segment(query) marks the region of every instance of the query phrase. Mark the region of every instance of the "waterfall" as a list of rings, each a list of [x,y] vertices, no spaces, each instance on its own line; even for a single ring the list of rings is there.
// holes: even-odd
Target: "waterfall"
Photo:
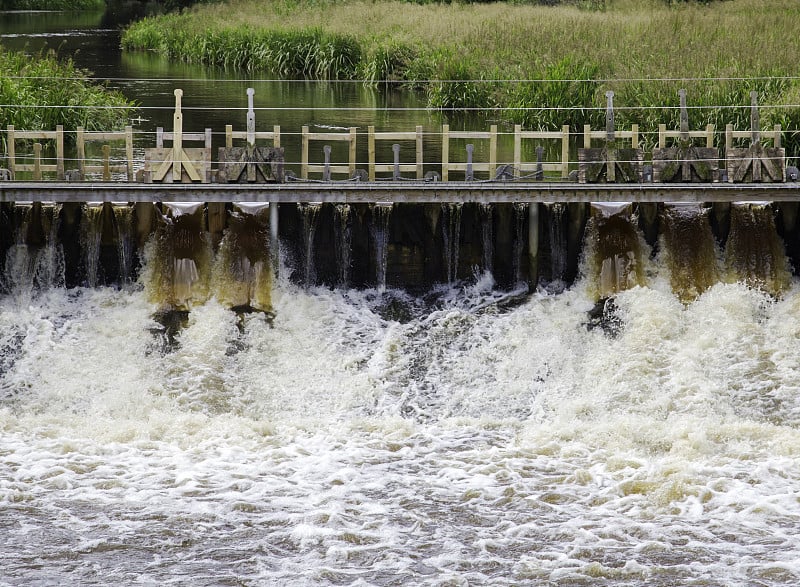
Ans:
[[[374,246],[376,270],[376,280],[378,291],[383,292],[386,288],[386,276],[388,253],[389,221],[393,206],[378,204],[371,207],[372,217],[370,225],[370,231]]]
[[[513,273],[515,285],[519,285],[524,281],[523,270],[523,258],[525,247],[525,222],[528,211],[528,203],[514,203],[514,229],[513,252]]]
[[[123,286],[129,284],[133,277],[133,272],[135,252],[135,244],[134,215],[132,206],[123,205],[121,206],[113,206],[113,211],[116,229],[116,238],[119,272],[119,283]]]
[[[351,259],[351,242],[352,238],[351,217],[351,208],[349,204],[337,204],[334,209],[334,235],[337,264],[338,266],[338,286],[344,288],[348,287],[350,277]]]
[[[458,277],[458,269],[460,246],[460,238],[462,207],[461,203],[453,204],[442,204],[442,213],[443,252],[445,261],[446,275],[447,283],[453,283]]]
[[[565,217],[568,205],[561,203],[548,204],[549,219],[548,234],[549,238],[551,271],[550,273],[552,281],[562,283],[566,277],[567,265],[567,250],[568,246],[565,225]]]
[[[181,311],[189,310],[195,304],[203,303],[209,296],[209,283],[212,255],[210,239],[203,229],[204,216],[202,205],[183,210],[176,203],[165,204],[170,211],[170,215],[161,217],[157,228],[146,247],[145,255],[147,262],[144,282],[150,301],[165,309]]]
[[[63,249],[58,240],[61,204],[15,204],[13,212],[14,243],[6,253],[5,271],[0,284],[4,290],[29,300],[34,291],[63,286],[65,269]]]
[[[93,288],[98,285],[100,269],[100,250],[102,237],[104,205],[87,205],[83,207],[80,229],[81,233],[81,246],[83,253],[83,260],[87,286]]]
[[[725,266],[729,281],[741,281],[750,286],[777,295],[789,288],[791,277],[783,243],[777,233],[772,209],[769,205],[761,203],[739,203],[731,206],[730,230],[725,249]]]
[[[493,231],[493,215],[494,208],[492,204],[480,204],[482,220],[481,226],[482,248],[482,253],[483,271],[493,273],[494,242]]]
[[[625,206],[622,211],[610,211],[602,210],[592,216],[587,224],[586,244],[589,248],[588,256],[592,278],[591,285],[597,298],[602,299],[639,285],[645,285],[644,271],[639,233],[627,212],[629,207]]]
[[[240,210],[235,211],[228,217],[228,225],[219,247],[213,271],[214,290],[217,298],[222,304],[232,308],[253,309],[267,312],[271,310],[272,276],[270,261],[269,207],[258,209],[249,208],[247,212]]]
[[[672,290],[682,302],[687,303],[695,299],[719,280],[719,275],[716,245],[708,218],[709,209],[693,205],[667,205],[662,215],[665,256],[665,263],[669,270]]]
[[[80,240],[83,266],[85,273],[85,282],[88,287],[94,287],[115,280],[122,286],[131,282],[133,272],[135,251],[135,242],[133,208],[127,205],[102,204],[89,204],[82,207],[80,226]]]
[[[316,274],[314,250],[314,240],[320,211],[322,205],[317,203],[310,204],[298,204],[298,208],[302,216],[305,241],[303,252],[304,282],[307,287],[315,285],[316,281]]]
[[[39,252],[37,263],[36,277],[39,287],[43,288],[64,287],[64,260],[63,249],[58,239],[60,220],[61,204],[52,204],[50,205],[42,205],[41,209],[43,229],[46,235],[46,241]]]

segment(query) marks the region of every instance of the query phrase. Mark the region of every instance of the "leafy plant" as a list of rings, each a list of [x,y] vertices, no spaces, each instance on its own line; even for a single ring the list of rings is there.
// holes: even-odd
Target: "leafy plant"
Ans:
[[[71,60],[59,60],[53,51],[31,57],[21,52],[8,51],[0,47],[0,69],[5,75],[0,80],[0,117],[4,125],[12,125],[19,129],[30,130],[54,130],[58,124],[73,130],[80,126],[88,130],[111,130],[123,128],[135,106],[120,93],[91,82],[86,72],[75,67]],[[2,133],[3,147],[7,137]]]

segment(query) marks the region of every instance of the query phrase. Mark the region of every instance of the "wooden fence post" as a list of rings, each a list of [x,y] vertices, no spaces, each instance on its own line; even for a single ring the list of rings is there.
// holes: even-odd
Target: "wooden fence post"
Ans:
[[[446,124],[442,126],[442,180],[444,182],[448,181],[449,175],[449,125]]]
[[[64,134],[63,125],[57,125],[56,130],[56,174],[58,180],[65,180],[64,155]]]
[[[308,180],[309,148],[309,126],[303,126],[302,129],[301,163],[301,172],[300,177],[304,180]]]
[[[37,142],[33,144],[34,154],[34,160],[33,179],[38,181],[42,179],[41,164],[41,158],[42,144]]]
[[[9,168],[12,177],[15,177],[15,133],[13,125],[7,125],[7,147],[9,162],[8,160]]]

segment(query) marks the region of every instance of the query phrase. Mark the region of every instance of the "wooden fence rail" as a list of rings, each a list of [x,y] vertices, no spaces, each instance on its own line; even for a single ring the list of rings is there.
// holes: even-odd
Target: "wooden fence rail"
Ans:
[[[125,173],[128,181],[134,181],[133,132],[131,126],[126,126],[124,131],[112,132],[85,131],[83,127],[78,127],[76,140],[77,158],[81,179],[85,178],[87,173],[101,173],[104,181],[110,181],[112,172]],[[125,145],[125,155],[124,164],[111,164],[110,149],[109,142],[117,142],[124,141]],[[102,143],[103,158],[100,165],[94,164],[86,155],[86,144],[97,142]]]
[[[365,180],[399,179],[401,174],[410,175],[409,179],[425,179],[425,169],[441,169],[441,181],[449,181],[453,172],[461,172],[466,180],[475,179],[477,173],[488,179],[499,177],[504,165],[509,168],[504,177],[542,179],[547,176],[569,179],[571,170],[578,167],[572,159],[570,149],[575,147],[573,139],[582,137],[583,149],[588,151],[596,143],[610,144],[608,130],[596,130],[586,125],[578,137],[565,126],[555,131],[531,131],[516,125],[511,135],[514,155],[498,157],[498,125],[492,125],[488,131],[454,131],[444,124],[441,131],[441,161],[424,161],[424,146],[438,143],[420,125],[409,131],[377,131],[371,125],[364,134],[352,127],[344,131],[311,132],[308,126],[302,126],[299,180],[309,180],[313,175],[329,181],[334,176],[352,178],[356,175],[358,162],[356,157],[359,135],[366,138],[367,154]],[[146,149],[144,165],[155,181],[213,181],[212,129],[196,133],[166,131],[160,127],[156,134],[156,149]],[[55,131],[23,131],[8,125],[5,161],[12,179],[19,173],[30,173],[33,180],[43,180],[43,173],[55,174],[57,180],[65,180],[64,129],[59,125]],[[112,173],[120,174],[130,182],[135,179],[133,128],[113,132],[87,131],[79,127],[76,133],[77,167],[83,180],[89,174],[101,174],[104,181],[110,180]],[[733,153],[742,158],[735,144],[743,138],[773,145],[763,153],[751,148],[750,158],[786,159],[781,148],[782,130],[779,124],[765,131],[737,130],[727,124],[724,135],[724,151],[718,156],[723,163]],[[225,125],[225,147],[231,148],[235,141],[268,142],[274,147],[282,147],[282,128],[276,125],[269,131],[234,130],[233,125]],[[658,149],[665,149],[669,142],[686,137],[703,140],[708,149],[714,145],[714,125],[694,130],[669,130],[662,123],[658,130]],[[640,131],[635,123],[629,130],[614,130],[613,141],[629,149],[640,149]],[[378,144],[392,143],[393,161],[379,160]],[[125,156],[111,159],[108,145],[113,142],[124,143]],[[86,154],[89,144],[103,148],[101,164]],[[49,141],[54,157],[43,157],[41,141]],[[183,169],[175,176],[175,161],[182,154]],[[342,149],[332,150],[329,144],[344,144],[346,157],[342,157]],[[184,149],[183,144],[192,142],[203,145],[196,149]],[[523,154],[534,152],[530,145],[536,145],[538,153],[534,158]],[[460,141],[458,156],[454,157],[454,141]],[[321,143],[322,148],[312,150],[312,145]],[[331,161],[337,153],[342,160]],[[614,181],[613,170],[607,181]],[[767,180],[759,175],[754,181]],[[28,152],[19,153],[23,145]],[[21,163],[22,157],[31,162]]]
[[[42,180],[42,172],[55,172],[58,180],[65,179],[64,156],[64,131],[62,125],[58,125],[55,131],[24,131],[16,130],[12,124],[7,126],[7,149],[8,167],[12,177],[18,172],[32,172],[34,180]],[[42,144],[38,142],[33,143],[33,163],[29,164],[17,163],[16,146],[16,141],[30,141],[49,140],[55,141],[55,164],[42,164]]]
[[[424,176],[423,137],[423,126],[416,126],[415,131],[399,132],[376,132],[374,126],[368,126],[368,181],[375,181],[377,172],[392,172],[394,178],[398,178],[400,172],[414,172],[416,179],[422,180]],[[414,163],[404,164],[399,162],[400,148],[397,142],[398,148],[392,148],[395,159],[392,163],[376,163],[376,141],[414,141],[415,153]]]
[[[356,153],[357,127],[351,127],[347,133],[325,132],[310,132],[308,126],[302,126],[301,179],[305,180],[309,179],[309,173],[323,173],[323,180],[330,180],[330,174],[345,174],[349,177],[353,177],[356,171]],[[326,162],[322,164],[313,164],[309,162],[310,141],[345,142],[348,146],[348,162],[344,164],[332,164],[329,159],[331,152],[330,145],[325,145],[324,150]]]

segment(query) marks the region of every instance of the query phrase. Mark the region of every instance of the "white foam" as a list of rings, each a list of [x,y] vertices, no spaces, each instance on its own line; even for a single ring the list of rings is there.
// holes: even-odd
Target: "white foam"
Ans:
[[[173,216],[177,217],[186,214],[193,214],[204,205],[202,202],[164,202],[163,205],[171,211]]]
[[[269,209],[270,203],[268,202],[237,202],[233,205],[241,211],[252,214],[256,214],[268,209]]]
[[[732,202],[732,206],[747,207],[764,207],[772,204],[772,201],[736,201]]]
[[[245,319],[240,333],[236,316],[213,301],[192,310],[174,351],[162,355],[144,293],[109,289],[54,291],[20,305],[0,297],[0,398],[0,501],[14,521],[5,531],[0,559],[9,582],[164,583],[183,575],[204,582],[376,584],[382,582],[508,584],[575,582],[678,584],[713,576],[720,584],[791,584],[799,572],[800,542],[796,535],[800,405],[800,338],[800,292],[795,288],[780,302],[738,284],[717,285],[686,307],[668,292],[636,287],[615,297],[623,327],[615,339],[584,326],[591,303],[577,287],[558,296],[538,295],[511,311],[492,303],[503,298],[484,283],[443,296],[439,306],[401,323],[380,317],[376,292],[306,291],[282,284],[276,292],[274,324],[254,315]],[[71,564],[40,566],[41,557]]]
[[[608,217],[619,214],[630,214],[631,204],[630,202],[591,202],[591,207],[599,212],[604,216]]]

